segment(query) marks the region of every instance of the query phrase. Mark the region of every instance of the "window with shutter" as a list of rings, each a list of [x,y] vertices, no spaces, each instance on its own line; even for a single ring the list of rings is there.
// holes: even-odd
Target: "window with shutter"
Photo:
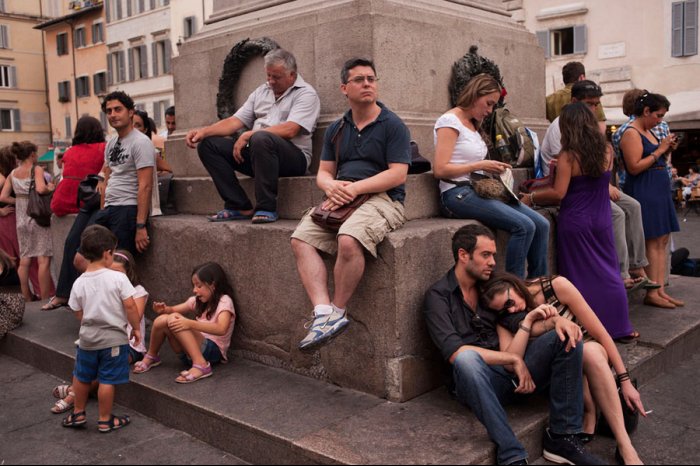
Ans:
[[[93,75],[93,83],[94,93],[97,95],[102,95],[106,93],[107,87],[106,74],[103,72]]]
[[[587,27],[584,25],[578,25],[573,28],[573,41],[574,39],[573,48],[573,54],[585,54],[587,51]]]
[[[117,51],[118,67],[118,78],[119,82],[126,82],[125,53],[124,51],[119,51],[118,53]]]
[[[19,109],[14,109],[11,111],[12,117],[13,131],[17,132],[21,132],[22,130],[20,111]]]
[[[92,44],[96,44],[104,42],[103,23],[95,23],[92,27]]]
[[[9,109],[0,109],[0,129],[4,131],[12,131],[13,127],[13,111]]]
[[[140,58],[140,78],[144,79],[148,78],[148,65],[147,46],[143,45],[139,47],[140,53],[139,52]]]
[[[65,103],[71,101],[70,85],[69,81],[58,82],[59,97],[58,98],[59,102]]]
[[[0,68],[0,87],[4,88],[8,88],[12,87],[11,76],[11,67],[3,65]]]
[[[537,31],[536,35],[539,43],[540,47],[542,47],[544,51],[545,58],[550,58],[551,54],[550,43],[550,30],[545,30],[543,31]]]
[[[9,47],[9,39],[8,26],[6,25],[1,25],[0,28],[0,48],[4,49],[8,49]]]
[[[68,115],[66,116],[65,117],[65,134],[67,139],[72,139],[73,135],[73,131],[71,117],[72,116]]]
[[[698,0],[687,0],[684,5],[683,43],[684,47],[684,56],[698,55]]]
[[[68,33],[61,33],[56,35],[57,43],[57,55],[62,56],[68,54]]]
[[[80,98],[89,97],[90,93],[89,81],[88,77],[80,77],[76,79],[76,97]]]
[[[672,3],[672,57],[679,57],[683,56],[683,2]]]

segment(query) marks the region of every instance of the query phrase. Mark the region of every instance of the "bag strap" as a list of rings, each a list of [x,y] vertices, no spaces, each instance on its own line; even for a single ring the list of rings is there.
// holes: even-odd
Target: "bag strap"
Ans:
[[[30,181],[29,192],[34,191],[36,190],[35,173],[35,171],[36,165],[33,165],[31,171],[30,177]]]
[[[341,139],[344,129],[345,123],[345,116],[343,116],[340,121],[339,127],[337,129],[330,142],[334,145],[335,151],[336,169],[337,173],[339,171],[340,151],[340,144],[339,140]]]

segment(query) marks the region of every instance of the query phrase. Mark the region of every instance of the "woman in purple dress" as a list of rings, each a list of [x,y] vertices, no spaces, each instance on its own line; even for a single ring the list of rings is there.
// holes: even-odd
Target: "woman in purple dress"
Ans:
[[[561,204],[557,223],[558,255],[558,272],[571,281],[589,304],[613,339],[623,342],[629,342],[640,336],[630,324],[627,294],[619,273],[612,226],[612,217],[609,199],[609,190],[612,162],[612,150],[599,128],[592,109],[584,103],[572,103],[563,109],[560,119],[562,150],[559,156],[554,186],[523,198],[524,202],[531,204]]]

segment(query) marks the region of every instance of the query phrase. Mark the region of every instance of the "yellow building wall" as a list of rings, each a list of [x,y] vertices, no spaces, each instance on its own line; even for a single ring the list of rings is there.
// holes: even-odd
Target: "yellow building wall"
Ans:
[[[38,145],[41,152],[45,151],[50,143],[50,120],[46,97],[45,73],[41,32],[32,28],[42,21],[38,16],[39,12],[39,0],[30,1],[5,0],[5,13],[0,13],[0,25],[7,27],[8,48],[0,48],[0,64],[16,68],[16,87],[12,88],[0,87],[0,109],[11,109],[20,111],[21,130],[0,130],[0,145],[7,145],[14,141],[29,140]],[[19,14],[31,15],[33,16],[20,16]]]

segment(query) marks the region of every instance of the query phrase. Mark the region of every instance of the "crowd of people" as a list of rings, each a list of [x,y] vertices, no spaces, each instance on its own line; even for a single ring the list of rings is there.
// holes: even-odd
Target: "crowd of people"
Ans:
[[[547,114],[552,123],[543,142],[542,155],[551,183],[513,203],[482,197],[473,188],[478,174],[500,175],[512,167],[488,157],[490,142],[481,127],[504,93],[498,81],[488,74],[477,75],[465,86],[456,105],[436,121],[434,175],[440,182],[440,206],[445,217],[478,220],[485,226],[464,226],[453,237],[454,268],[426,293],[424,312],[430,335],[449,367],[449,387],[458,400],[472,409],[496,444],[499,464],[527,464],[527,453],[510,428],[502,405],[534,392],[548,391],[551,405],[549,426],[544,435],[545,458],[560,463],[601,464],[581,446],[594,435],[597,408],[603,413],[616,437],[619,457],[627,464],[641,463],[624,425],[618,386],[628,407],[645,416],[643,404],[614,342],[628,343],[640,337],[629,320],[628,290],[646,288],[645,304],[670,309],[684,304],[665,292],[666,248],[670,232],[679,231],[670,190],[669,156],[678,143],[662,121],[671,104],[662,96],[645,91],[627,93],[630,121],[617,132],[611,146],[606,140],[600,87],[588,79],[580,62],[564,66],[565,89],[547,98]],[[56,387],[54,413],[71,412],[62,422],[66,428],[86,425],[85,403],[91,390],[98,392],[100,432],[108,432],[127,426],[130,418],[111,414],[115,386],[128,382],[130,363],[137,375],[161,365],[160,353],[166,341],[187,368],[174,381],[188,384],[213,375],[213,365],[226,362],[236,316],[231,283],[220,265],[208,262],[192,272],[193,297],[181,304],[153,303],[156,319],[146,346],[144,316],[148,293],[139,283],[133,258],[150,247],[148,220],[163,201],[173,173],[163,156],[164,146],[148,115],[136,109],[132,98],[120,91],[105,96],[102,108],[117,136],[106,142],[98,121],[86,116],[78,122],[72,146],[63,156],[63,178],[53,197],[55,215],[78,214],[66,240],[57,289],[43,310],[69,306],[82,322],[72,385]],[[332,230],[309,210],[290,238],[301,282],[314,308],[299,350],[314,350],[336,337],[351,325],[347,307],[362,278],[368,256],[377,258],[377,247],[389,233],[405,224],[405,185],[411,160],[410,132],[401,119],[379,100],[379,78],[373,61],[358,57],[343,64],[339,86],[349,109],[326,129],[316,183],[327,197],[317,209],[327,217],[353,206],[343,222]],[[294,55],[278,48],[264,57],[267,79],[232,117],[186,133],[186,145],[196,150],[224,202],[223,209],[207,219],[212,222],[245,221],[260,224],[277,222],[278,178],[305,175],[311,164],[311,143],[320,113],[320,100],[315,90],[298,74]],[[19,247],[5,251],[18,257],[18,276],[28,300],[31,259],[36,257],[41,299],[52,296],[48,266],[52,255],[51,234],[25,214],[28,183],[32,178],[39,193],[55,188],[37,165],[36,145],[18,143],[0,151],[2,228],[14,214]],[[557,251],[558,277],[548,271],[550,224],[536,209],[545,205],[558,205]],[[78,184],[88,175],[100,175],[101,206],[75,205]],[[496,245],[492,229],[511,234],[505,254],[505,274],[494,274]],[[238,183],[237,172],[255,178],[255,205]],[[332,291],[322,253],[336,255]],[[174,130],[174,110],[166,116],[169,134]]]

